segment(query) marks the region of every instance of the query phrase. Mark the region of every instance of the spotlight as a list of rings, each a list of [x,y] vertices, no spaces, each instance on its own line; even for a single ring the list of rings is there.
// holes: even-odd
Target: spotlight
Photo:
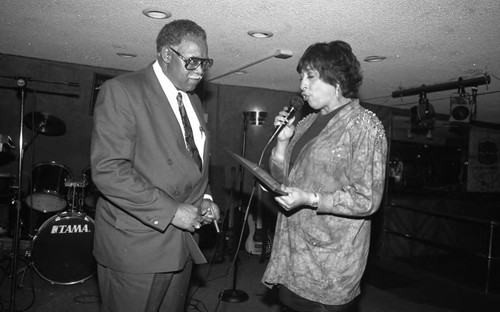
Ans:
[[[251,125],[263,125],[265,122],[267,116],[267,112],[259,111],[249,111],[251,112],[246,112],[244,113]]]
[[[408,138],[411,139],[413,138],[413,134],[426,134],[426,138],[430,140],[433,138],[432,133],[435,123],[435,111],[433,105],[429,101],[426,96],[425,92],[421,92],[419,96],[419,102],[418,106],[415,106],[410,109],[410,117],[411,125],[408,132]]]
[[[450,95],[450,110],[449,121],[459,123],[468,123],[471,121],[472,111],[472,106],[470,100],[470,95],[465,93],[455,94]]]

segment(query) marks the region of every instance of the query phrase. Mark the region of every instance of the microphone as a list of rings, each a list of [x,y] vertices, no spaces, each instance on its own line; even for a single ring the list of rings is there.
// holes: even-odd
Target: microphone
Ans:
[[[268,142],[271,142],[286,126],[288,122],[293,116],[296,112],[300,110],[304,104],[303,98],[299,96],[295,96],[291,98],[290,103],[290,107],[288,111],[288,115],[285,120],[281,125],[275,127],[275,129]]]

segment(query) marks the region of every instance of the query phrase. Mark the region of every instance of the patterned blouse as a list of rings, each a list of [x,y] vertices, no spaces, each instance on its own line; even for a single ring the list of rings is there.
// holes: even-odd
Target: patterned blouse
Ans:
[[[273,176],[287,186],[297,187],[306,191],[318,193],[320,198],[319,206],[316,211],[309,209],[299,209],[286,214],[278,213],[276,229],[271,256],[262,280],[269,287],[275,284],[282,284],[295,293],[307,299],[329,305],[340,305],[352,301],[360,292],[360,281],[366,265],[369,247],[371,222],[368,217],[378,209],[382,199],[385,180],[387,149],[387,142],[383,126],[374,113],[360,106],[359,101],[354,100],[335,115],[318,136],[306,144],[298,156],[292,168],[289,168],[290,155],[296,142],[315,120],[319,114],[310,114],[300,121],[288,146],[284,160],[280,161],[272,155],[270,161],[270,169]]]

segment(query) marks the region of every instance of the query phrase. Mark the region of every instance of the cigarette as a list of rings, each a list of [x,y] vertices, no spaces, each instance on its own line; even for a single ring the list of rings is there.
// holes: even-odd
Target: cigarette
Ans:
[[[214,226],[215,226],[217,234],[218,233],[220,233],[220,230],[218,225],[217,220],[214,219],[213,222]],[[210,210],[213,215],[214,215],[214,212],[212,208],[210,206]]]
[[[220,233],[220,230],[218,224],[216,220],[213,221],[213,222],[215,226],[217,234],[218,233]]]

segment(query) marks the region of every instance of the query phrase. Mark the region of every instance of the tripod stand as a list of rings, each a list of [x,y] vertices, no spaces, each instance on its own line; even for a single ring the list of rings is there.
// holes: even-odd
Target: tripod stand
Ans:
[[[0,260],[0,269],[3,274],[0,280],[0,286],[7,280],[13,281],[11,288],[14,287],[17,289],[24,288],[23,284],[26,277],[30,273],[32,273],[32,263],[30,257],[30,242],[26,243],[21,243],[21,231],[23,227],[22,221],[20,221],[18,226],[15,230],[10,229],[10,235],[15,238],[17,233],[18,241],[17,246],[11,240],[11,246],[7,245],[9,252],[5,254]],[[18,198],[17,182],[12,176],[9,186],[10,190],[8,194],[3,195],[4,199],[9,201],[2,202],[6,205],[2,208],[10,211],[16,203],[15,199]],[[34,294],[32,295],[33,299],[28,307],[32,305],[34,301]],[[7,220],[9,219],[7,211]],[[34,291],[33,287],[30,288]]]
[[[31,260],[29,251],[30,247],[29,244],[21,244],[20,242],[19,247],[20,252],[16,259],[16,271],[12,271],[14,259],[14,251],[13,246],[10,247],[11,249],[9,253],[4,255],[0,261],[1,265],[0,268],[3,274],[0,280],[0,286],[7,280],[11,281],[15,280],[15,284],[10,288],[15,287],[15,289],[22,289],[25,287],[24,283],[25,279],[33,273],[33,265]],[[27,306],[30,307],[34,302],[34,292],[33,283],[27,287],[32,290],[31,291],[33,294],[31,303]],[[24,308],[22,309],[18,309],[15,311],[23,311],[28,308]],[[31,284],[33,281],[31,278]],[[13,309],[15,306],[13,303]]]

